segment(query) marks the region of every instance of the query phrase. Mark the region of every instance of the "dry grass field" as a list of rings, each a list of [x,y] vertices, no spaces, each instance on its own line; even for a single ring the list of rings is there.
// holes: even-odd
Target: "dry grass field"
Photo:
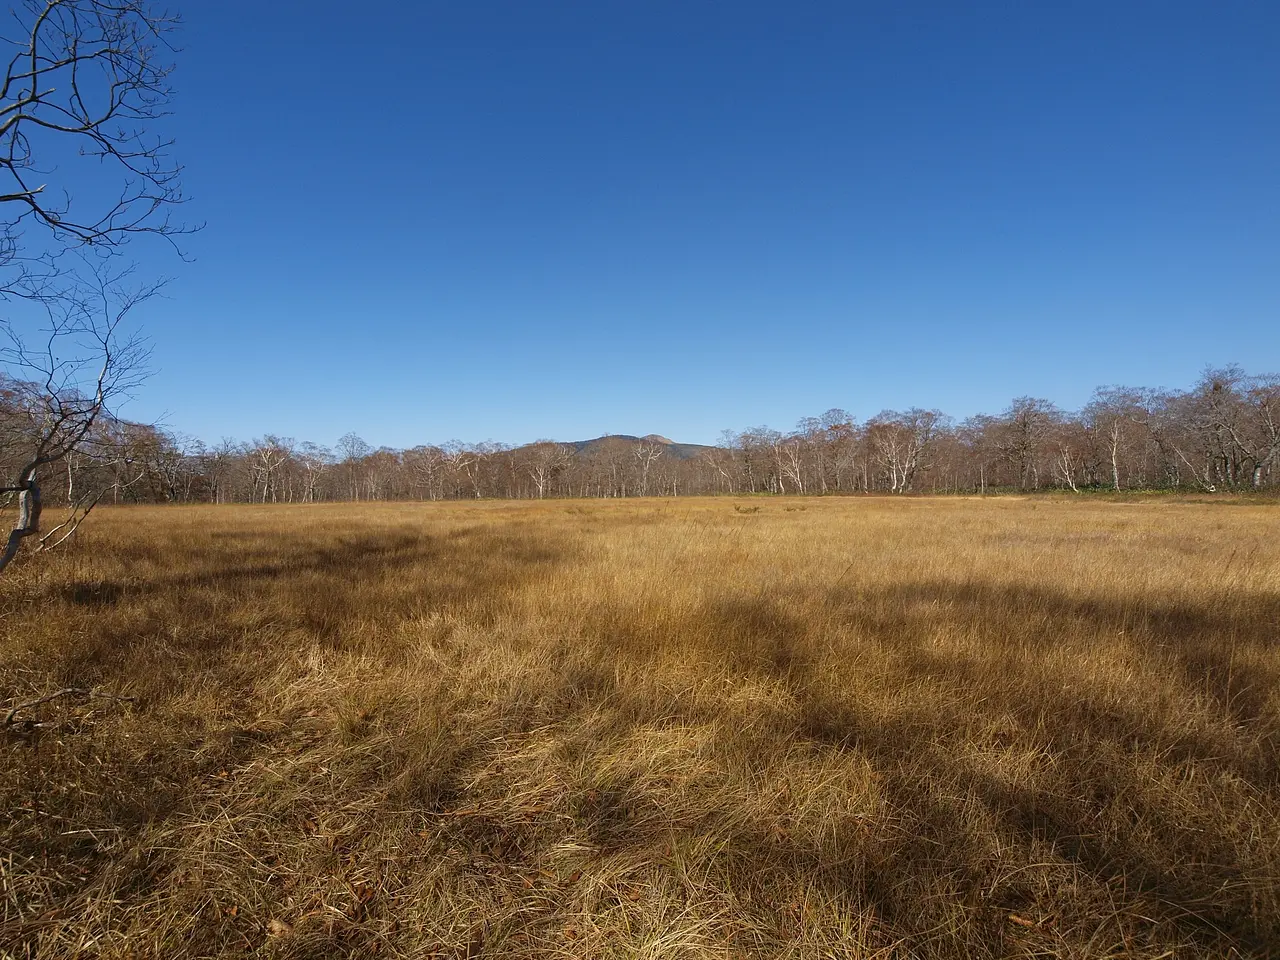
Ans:
[[[19,714],[0,739],[0,957],[980,958],[984,957],[1209,958],[1280,956],[1280,507],[1223,503],[934,499],[717,500],[124,509],[97,514],[68,551],[25,561],[0,582],[0,701],[23,702],[72,684],[137,699],[63,698]]]

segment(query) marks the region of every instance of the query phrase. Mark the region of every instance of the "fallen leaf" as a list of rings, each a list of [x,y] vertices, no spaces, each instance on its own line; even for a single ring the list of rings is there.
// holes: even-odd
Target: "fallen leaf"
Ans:
[[[272,936],[284,936],[290,934],[293,929],[292,925],[285,921],[278,919],[273,919],[268,922],[267,928],[268,934]]]

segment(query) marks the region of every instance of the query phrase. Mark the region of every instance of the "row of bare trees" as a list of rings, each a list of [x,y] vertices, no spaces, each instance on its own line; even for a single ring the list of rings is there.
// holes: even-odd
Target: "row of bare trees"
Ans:
[[[212,446],[155,428],[101,419],[72,455],[52,466],[43,485],[47,501],[72,503],[90,495],[114,502],[289,502],[636,496],[696,494],[977,493],[1000,491],[1173,489],[1207,491],[1243,491],[1280,487],[1280,377],[1249,375],[1235,366],[1209,371],[1188,391],[1100,388],[1082,410],[1070,414],[1044,399],[1018,397],[1000,415],[980,415],[958,423],[937,410],[885,411],[862,422],[841,409],[803,420],[789,434],[763,427],[724,433],[718,446],[680,447],[657,438],[606,437],[582,446],[543,441],[515,448],[494,443],[425,445],[404,450],[374,449],[351,433],[333,449],[276,435]],[[12,382],[0,395],[0,428],[12,435],[30,421],[24,393]],[[21,443],[5,443],[4,449],[24,450]]]

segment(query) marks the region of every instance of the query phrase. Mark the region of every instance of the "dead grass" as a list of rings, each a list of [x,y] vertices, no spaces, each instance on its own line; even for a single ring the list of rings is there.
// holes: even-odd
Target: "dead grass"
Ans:
[[[137,704],[66,699],[38,708],[44,727],[0,738],[0,956],[27,957],[884,957],[1268,957],[1280,952],[1280,522],[1276,507],[1209,504],[868,499],[587,503],[188,508],[107,511],[66,554],[23,566],[0,584],[0,694],[21,702],[70,684],[137,697]]]

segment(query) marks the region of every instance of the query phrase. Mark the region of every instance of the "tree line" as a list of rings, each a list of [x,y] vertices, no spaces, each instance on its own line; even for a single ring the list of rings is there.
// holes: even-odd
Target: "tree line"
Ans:
[[[496,443],[423,445],[407,449],[372,448],[353,433],[341,438],[335,449],[276,435],[209,445],[156,427],[102,417],[78,447],[48,467],[41,483],[47,503],[82,503],[86,493],[109,502],[184,502],[249,503],[732,494],[962,493],[1051,490],[1114,490],[1257,491],[1280,484],[1280,377],[1249,375],[1238,366],[1208,370],[1192,388],[1180,391],[1115,387],[1099,388],[1082,410],[1068,413],[1046,399],[1020,396],[998,415],[978,415],[958,422],[936,409],[885,410],[863,421],[838,408],[801,421],[788,433],[764,427],[725,432],[715,446],[679,446],[657,437],[607,437],[581,445],[545,440],[516,447]],[[29,386],[10,380],[0,385],[0,454],[20,461],[24,434],[35,429]]]

